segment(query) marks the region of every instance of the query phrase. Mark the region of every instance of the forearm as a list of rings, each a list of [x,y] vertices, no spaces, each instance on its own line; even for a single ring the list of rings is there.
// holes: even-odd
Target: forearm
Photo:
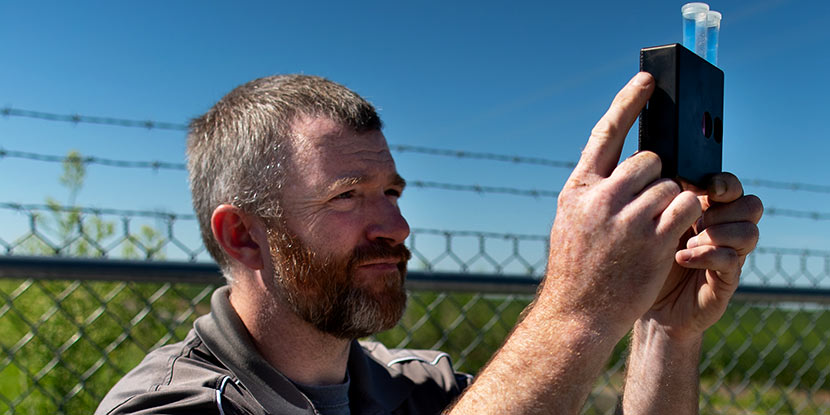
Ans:
[[[697,414],[699,405],[699,361],[702,336],[680,341],[670,338],[662,327],[653,320],[644,318],[637,321],[632,332],[631,347],[626,376],[623,403],[624,414],[669,414],[676,415]]]
[[[567,317],[558,313],[545,310],[541,307],[534,307],[516,328],[500,350],[477,377],[475,382],[448,413],[453,415],[464,414],[577,414],[582,407],[595,380],[611,353],[614,346],[622,335],[599,328],[579,318]]]

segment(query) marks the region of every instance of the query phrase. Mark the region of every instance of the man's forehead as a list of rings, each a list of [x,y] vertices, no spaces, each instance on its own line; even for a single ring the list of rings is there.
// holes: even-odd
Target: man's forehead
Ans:
[[[349,127],[325,117],[313,117],[304,115],[297,118],[292,125],[291,141],[296,155],[311,154],[349,154],[363,152],[371,152],[389,154],[389,150],[384,135],[379,131],[369,131],[361,133],[357,133]]]
[[[292,137],[297,146],[313,146],[327,137],[336,137],[342,135],[347,132],[347,128],[340,123],[326,117],[316,117],[301,114],[295,118],[291,125]]]
[[[392,180],[397,176],[396,167],[383,134],[378,130],[357,133],[351,128],[326,118],[316,118],[304,117],[296,121],[291,139],[292,178],[298,182],[303,182],[321,188],[328,188],[344,179],[357,178],[361,179],[388,177]]]

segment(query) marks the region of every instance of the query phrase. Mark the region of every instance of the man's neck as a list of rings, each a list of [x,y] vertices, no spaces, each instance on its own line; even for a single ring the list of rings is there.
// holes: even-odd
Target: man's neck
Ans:
[[[328,385],[341,383],[345,380],[351,341],[334,337],[318,330],[303,320],[278,301],[272,300],[267,293],[260,290],[248,290],[237,286],[231,289],[230,302],[250,334],[259,352],[272,366],[294,382],[306,385]]]

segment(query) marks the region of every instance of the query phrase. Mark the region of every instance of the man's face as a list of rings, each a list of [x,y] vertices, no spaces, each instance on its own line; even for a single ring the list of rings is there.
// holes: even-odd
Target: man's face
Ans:
[[[403,285],[409,253],[403,243],[410,230],[400,213],[397,202],[403,190],[404,182],[399,176],[383,135],[379,131],[357,134],[326,119],[307,117],[294,125],[293,155],[282,193],[282,218],[270,221],[269,240],[276,277],[277,295],[301,317],[322,331],[341,338],[358,338],[394,327],[402,314],[407,300]]]

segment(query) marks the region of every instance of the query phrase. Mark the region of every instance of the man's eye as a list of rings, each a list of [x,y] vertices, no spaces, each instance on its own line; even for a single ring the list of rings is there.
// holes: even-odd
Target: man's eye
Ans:
[[[334,197],[334,200],[347,200],[353,198],[354,194],[354,191],[350,191],[342,193]]]
[[[397,197],[395,198],[400,198],[402,194],[401,191],[394,189],[388,189],[390,190],[386,190],[385,194],[388,196]]]

